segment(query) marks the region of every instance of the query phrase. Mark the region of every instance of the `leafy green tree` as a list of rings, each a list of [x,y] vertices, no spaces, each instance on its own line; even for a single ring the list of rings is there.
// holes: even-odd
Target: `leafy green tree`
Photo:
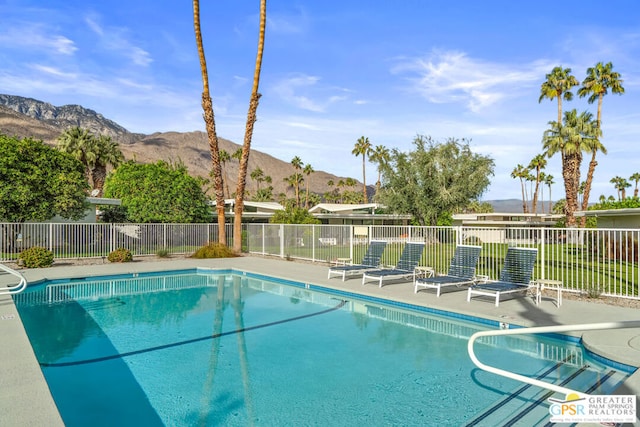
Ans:
[[[105,196],[122,199],[122,205],[126,210],[128,220],[132,222],[147,223],[195,223],[208,222],[213,218],[207,203],[207,198],[201,188],[199,180],[189,175],[184,164],[173,165],[163,161],[150,164],[138,164],[131,161],[123,164],[107,177],[105,185]]]
[[[362,156],[362,162],[363,184],[363,197],[364,203],[368,203],[366,184],[366,172],[365,168],[366,160],[367,156],[371,153],[371,149],[372,145],[367,137],[361,136],[357,141],[351,153],[356,156]]]
[[[413,152],[403,152],[397,149],[392,150],[389,163],[383,169],[383,185],[380,195],[381,202],[394,212],[411,214],[420,225],[436,225],[442,215],[462,209],[473,200],[479,199],[490,184],[489,176],[493,175],[494,165],[493,159],[472,152],[466,139],[460,141],[451,137],[445,143],[438,143],[430,137],[418,135],[413,142],[416,148]]]
[[[270,223],[293,224],[321,224],[320,220],[311,215],[307,209],[289,205],[283,210],[279,210],[269,219]]]
[[[617,176],[613,178],[609,181],[614,185],[618,193],[618,199],[619,201],[627,199],[626,198],[626,188],[632,187],[631,186],[631,184],[625,178],[618,176]]]
[[[613,71],[613,66],[611,62],[605,64],[598,62],[595,66],[587,69],[587,75],[578,91],[580,97],[588,97],[588,102],[592,105],[597,99],[596,138],[591,139],[585,150],[591,152],[592,156],[589,165],[583,199],[582,209],[586,210],[588,206],[591,187],[596,166],[597,166],[596,155],[598,151],[607,154],[606,148],[601,144],[599,139],[602,135],[601,119],[602,115],[602,102],[605,95],[611,90],[612,93],[622,95],[626,91],[622,85],[623,81],[619,73]]]
[[[86,202],[86,192],[89,187],[86,179],[84,166],[71,155],[48,146],[42,142],[27,138],[21,140],[0,134],[0,221],[20,223],[27,221],[46,221],[58,215],[64,218],[78,219],[83,217],[88,206]]]

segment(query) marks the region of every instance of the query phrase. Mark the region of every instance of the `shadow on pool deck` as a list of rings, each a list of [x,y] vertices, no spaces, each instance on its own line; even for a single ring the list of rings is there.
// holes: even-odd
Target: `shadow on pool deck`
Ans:
[[[250,256],[235,258],[203,260],[187,259],[117,264],[82,265],[78,266],[62,265],[45,269],[30,269],[21,271],[30,283],[50,279],[185,269],[200,267],[215,268],[232,268],[376,297],[406,303],[418,305],[524,326],[541,326],[609,322],[613,321],[640,320],[639,309],[565,299],[561,307],[557,307],[554,300],[544,298],[539,307],[531,297],[505,300],[497,308],[491,299],[474,299],[468,304],[465,291],[443,293],[438,299],[431,291],[413,292],[413,286],[408,282],[391,283],[380,288],[373,283],[361,285],[361,278],[355,277],[342,282],[339,278],[327,279],[327,265],[287,261],[279,259]],[[7,296],[0,296],[0,361],[0,412],[3,426],[47,425],[52,427],[63,425],[12,300]],[[583,338],[583,342],[590,350],[615,361],[640,367],[640,329],[611,330],[583,332],[577,331],[570,334]],[[616,393],[640,395],[640,372],[635,372]],[[12,276],[0,275],[0,287],[12,280]]]

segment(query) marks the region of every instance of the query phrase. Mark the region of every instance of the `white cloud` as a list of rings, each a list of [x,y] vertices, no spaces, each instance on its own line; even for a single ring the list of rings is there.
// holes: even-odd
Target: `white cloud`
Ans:
[[[428,58],[406,58],[398,61],[397,65],[391,69],[392,74],[405,75],[412,84],[410,90],[419,93],[433,103],[464,103],[469,110],[477,112],[506,98],[510,97],[524,88],[540,81],[540,76],[549,70],[549,64],[540,62],[515,66],[508,64],[495,63],[474,59],[461,52],[444,52],[434,51]]]
[[[0,43],[7,48],[35,50],[69,56],[74,54],[78,49],[73,41],[63,35],[57,34],[53,31],[40,24],[22,23],[19,29],[14,27],[5,28],[5,32],[0,32]]]
[[[116,27],[110,27],[104,28],[98,21],[98,17],[94,16],[87,16],[84,21],[90,29],[100,38],[100,43],[106,50],[114,52],[130,59],[136,65],[144,67],[148,66],[153,60],[147,51],[128,40],[128,30]]]
[[[314,112],[325,112],[329,106],[336,103],[348,99],[344,94],[349,91],[345,89],[338,89],[319,84],[321,80],[320,77],[302,74],[297,74],[288,78],[282,79],[274,84],[270,89],[277,97],[288,103],[293,105],[298,108]],[[337,91],[341,93],[338,95],[330,93]]]

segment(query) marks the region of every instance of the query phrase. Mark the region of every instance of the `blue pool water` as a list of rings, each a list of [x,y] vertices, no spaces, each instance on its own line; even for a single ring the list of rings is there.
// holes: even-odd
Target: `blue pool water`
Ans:
[[[241,272],[196,270],[156,274],[104,277],[88,280],[52,281],[31,287],[14,297],[23,323],[66,426],[101,426],[338,425],[496,425],[514,421],[515,425],[545,425],[548,419],[545,391],[477,370],[468,357],[466,346],[470,334],[496,325],[406,310],[337,293],[317,292],[300,283],[286,282]],[[585,353],[579,345],[555,338],[511,336],[481,340],[475,349],[483,362],[532,376],[580,390],[604,394],[616,388],[633,371],[628,367],[607,365]]]

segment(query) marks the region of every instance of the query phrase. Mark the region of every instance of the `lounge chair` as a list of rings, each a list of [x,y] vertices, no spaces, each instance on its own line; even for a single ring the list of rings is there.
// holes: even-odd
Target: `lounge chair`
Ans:
[[[459,245],[456,248],[447,273],[446,275],[439,275],[427,278],[417,278],[414,285],[414,292],[417,293],[420,288],[432,288],[436,289],[436,294],[439,298],[442,287],[457,287],[473,285],[475,280],[475,273],[476,267],[482,247],[481,246]]]
[[[344,281],[347,275],[357,275],[362,274],[363,271],[369,269],[378,269],[380,266],[380,261],[387,243],[386,241],[371,241],[363,258],[362,262],[358,264],[335,266],[330,267],[328,271],[328,278],[330,279],[332,275],[341,276],[343,281]]]
[[[363,275],[362,284],[364,285],[367,279],[377,280],[379,283],[379,287],[382,287],[384,280],[391,280],[403,278],[414,278],[415,273],[415,269],[420,261],[425,245],[424,243],[419,243],[407,242],[404,247],[400,257],[395,267],[369,270],[364,270]]]
[[[482,283],[477,283],[468,289],[467,301],[470,302],[472,295],[489,296],[494,297],[496,306],[498,308],[501,296],[509,294],[522,293],[524,296],[528,290],[536,288],[531,279],[537,256],[537,248],[520,248],[512,247],[508,249],[503,267],[498,281],[489,281]]]

